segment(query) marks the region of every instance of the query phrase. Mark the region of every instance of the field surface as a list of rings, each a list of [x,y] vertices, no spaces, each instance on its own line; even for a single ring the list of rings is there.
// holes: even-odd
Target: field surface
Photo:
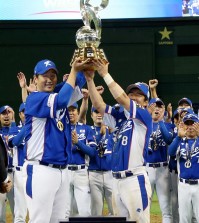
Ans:
[[[160,209],[158,201],[156,194],[154,194],[152,202],[151,211],[151,223],[160,223],[162,222],[162,218]],[[12,216],[10,210],[9,205],[7,205],[6,219],[6,223],[12,223]],[[107,210],[106,205],[104,210],[105,216],[107,212]],[[28,223],[28,220],[27,221]]]

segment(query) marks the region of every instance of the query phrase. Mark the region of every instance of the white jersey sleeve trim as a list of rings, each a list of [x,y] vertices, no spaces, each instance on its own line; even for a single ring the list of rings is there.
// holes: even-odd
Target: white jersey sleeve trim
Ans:
[[[127,119],[132,118],[136,118],[136,104],[133,100],[131,104],[130,102],[130,106],[133,106],[129,108],[131,109],[129,109],[130,111],[129,111],[124,108],[124,112],[125,116]],[[129,112],[132,112],[132,117],[130,117],[130,115],[131,113]]]
[[[68,107],[72,105],[76,102],[83,98],[83,95],[79,87],[80,86],[76,86],[73,91],[72,95],[68,103]]]
[[[136,104],[133,100],[133,111],[132,118],[136,118],[136,111],[137,109]]]
[[[50,117],[53,118],[54,118],[54,114],[53,116],[54,110],[54,101],[57,94],[58,93],[53,93],[55,94],[50,94],[49,98],[48,99],[47,106],[50,107]]]

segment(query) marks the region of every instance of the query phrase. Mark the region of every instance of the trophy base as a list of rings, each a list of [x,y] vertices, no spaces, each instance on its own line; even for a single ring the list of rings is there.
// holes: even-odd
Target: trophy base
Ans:
[[[108,61],[104,52],[103,49],[100,49],[92,46],[88,46],[88,47],[76,49],[74,53],[71,61],[70,64],[72,67],[72,64],[76,58],[80,57],[83,61],[87,59],[90,59],[91,62],[93,59],[101,59],[106,63],[108,63]],[[93,66],[94,70],[96,70],[95,67],[94,68]],[[89,61],[88,63],[90,63]]]

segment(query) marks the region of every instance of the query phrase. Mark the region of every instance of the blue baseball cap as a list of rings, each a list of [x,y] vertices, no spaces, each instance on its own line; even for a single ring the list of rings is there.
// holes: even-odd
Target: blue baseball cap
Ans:
[[[78,105],[75,101],[75,103],[69,106],[68,108],[73,107],[77,109],[78,109]]]
[[[11,106],[6,105],[1,107],[0,108],[0,114],[4,112],[6,109],[10,107]]]
[[[179,113],[185,112],[189,114],[195,114],[192,108],[182,108],[177,110],[179,110]]]
[[[34,74],[37,75],[35,74],[39,74],[41,75],[45,73],[49,70],[52,69],[56,71],[57,74],[58,72],[58,71],[55,64],[53,64],[55,63],[47,59],[45,59],[40,61],[36,64],[36,65],[34,69]]]
[[[192,101],[189,99],[185,97],[183,98],[178,101],[178,105],[179,107],[182,103],[186,103],[190,105],[191,108],[192,106]]]
[[[149,105],[150,105],[154,103],[158,104],[159,105],[164,105],[163,101],[159,98],[153,98],[149,101]]]
[[[183,121],[185,124],[185,122],[190,120],[191,121],[195,122],[199,122],[198,116],[194,114],[187,114],[183,117]]]
[[[25,103],[21,103],[19,108],[19,112],[21,112],[25,110]]]
[[[131,91],[133,89],[140,89],[140,90],[143,94],[143,95],[147,97],[148,100],[150,96],[149,90],[149,86],[145,83],[141,82],[137,82],[137,83],[129,85],[126,90],[126,94],[128,95]]]
[[[186,114],[195,114],[193,110],[194,109],[188,108],[179,108],[181,109],[176,109],[173,113],[172,119],[173,119],[178,115],[179,115],[184,112],[186,112]]]

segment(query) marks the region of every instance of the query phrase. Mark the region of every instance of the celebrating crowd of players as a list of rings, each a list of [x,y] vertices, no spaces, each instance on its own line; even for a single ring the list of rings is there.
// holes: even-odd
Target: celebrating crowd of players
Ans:
[[[83,61],[76,59],[73,64],[69,75],[64,75],[62,83],[57,84],[58,69],[52,61],[46,59],[38,62],[34,70],[34,78],[27,87],[25,75],[21,72],[17,75],[22,92],[22,103],[19,108],[20,123],[17,127],[15,120],[15,114],[11,106],[7,105],[0,107],[0,114],[1,136],[4,142],[9,157],[7,178],[2,180],[0,198],[0,222],[5,222],[6,202],[8,198],[13,217],[13,223],[26,222],[27,213],[30,223],[54,223],[60,220],[68,220],[70,216],[103,216],[104,198],[108,204],[108,215],[125,217],[130,221],[145,223],[150,222],[150,207],[153,194],[156,190],[162,214],[162,223],[184,223],[199,222],[199,164],[198,160],[199,146],[199,120],[192,107],[192,102],[187,98],[179,99],[177,110],[173,111],[170,103],[166,108],[164,103],[157,95],[156,88],[159,82],[155,79],[149,81],[149,85],[142,82],[129,85],[125,92],[108,72],[108,64],[101,60]],[[104,87],[95,85],[94,78],[96,72],[102,77],[116,101],[115,105],[107,105],[103,99]],[[93,123],[90,127],[86,122],[86,117],[89,99],[92,103],[91,116]],[[82,88],[86,83],[88,89]],[[10,188],[10,182],[14,184]],[[79,102],[81,98],[81,107]]]

